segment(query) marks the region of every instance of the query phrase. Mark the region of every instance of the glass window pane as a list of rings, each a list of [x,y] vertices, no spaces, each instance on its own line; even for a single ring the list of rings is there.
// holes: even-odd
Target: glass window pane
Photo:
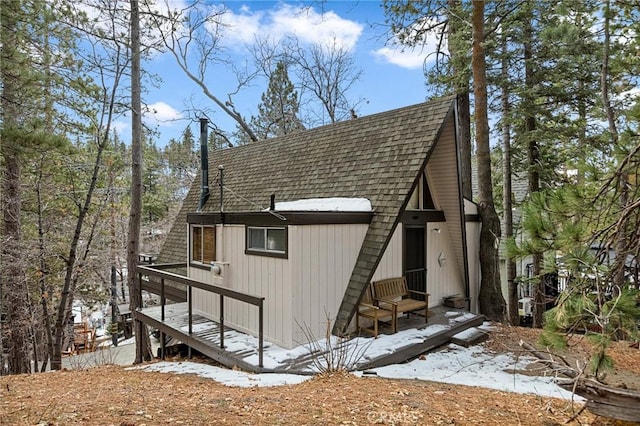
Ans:
[[[265,233],[263,228],[248,228],[248,247],[252,249],[256,249],[265,250]]]
[[[285,229],[267,229],[267,250],[285,252]]]
[[[192,226],[192,244],[191,261],[202,261],[202,227],[196,226]]]
[[[202,261],[205,263],[209,263],[215,261],[215,227],[203,227],[203,250]]]

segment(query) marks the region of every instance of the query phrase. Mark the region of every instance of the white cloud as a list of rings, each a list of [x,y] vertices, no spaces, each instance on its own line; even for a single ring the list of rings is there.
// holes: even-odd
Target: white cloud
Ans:
[[[400,67],[410,69],[417,69],[423,67],[427,54],[421,49],[413,49],[409,47],[397,47],[393,48],[389,47],[383,47],[372,52],[373,55],[385,62],[400,66]]]
[[[122,140],[123,136],[125,139],[129,139],[131,135],[131,128],[130,124],[131,124],[130,120],[122,119],[124,120],[117,120],[112,122],[111,127],[111,132],[115,132]]]
[[[176,121],[183,118],[183,114],[164,102],[161,101],[143,106],[143,120],[147,126],[170,127],[174,125]],[[131,111],[127,111],[119,118],[111,123],[111,131],[116,132],[123,140],[129,140],[131,135]]]
[[[144,113],[144,117],[147,121],[151,121],[159,125],[171,125],[173,121],[183,118],[182,113],[164,102],[160,101],[147,105]]]
[[[440,37],[438,32],[433,30],[427,30],[436,26],[436,21],[432,19],[424,19],[419,21],[410,29],[408,37],[411,39],[420,38],[416,46],[412,47],[402,45],[397,37],[389,41],[386,46],[370,53],[383,61],[409,69],[415,69],[422,68],[426,62],[430,62],[435,60],[435,54],[438,49],[440,41]],[[447,50],[447,40],[445,39],[441,44],[440,49]]]
[[[261,22],[264,16],[261,12],[252,13],[244,7],[241,14],[236,14],[230,11],[223,15],[222,20],[224,26],[220,29],[223,34],[223,39],[229,39],[235,42],[239,42],[242,44],[249,44],[253,43],[257,35],[262,32],[261,29]]]
[[[312,43],[325,45],[337,41],[338,45],[350,50],[354,48],[364,29],[363,25],[354,21],[342,18],[333,11],[318,13],[314,8],[293,6],[284,4],[278,8],[267,12],[261,11],[251,11],[246,5],[240,9],[240,14],[229,11],[222,17],[225,26],[222,30],[226,39],[245,44],[252,43],[256,38],[263,38],[268,35],[271,40],[278,41],[290,35],[295,35],[301,43]]]

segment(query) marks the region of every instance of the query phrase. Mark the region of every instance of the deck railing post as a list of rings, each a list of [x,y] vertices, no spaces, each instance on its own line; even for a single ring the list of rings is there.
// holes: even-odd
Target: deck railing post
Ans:
[[[165,360],[165,341],[166,339],[165,334],[166,333],[162,332],[160,334],[160,346],[161,356],[161,360]]]
[[[185,266],[181,264],[160,264],[157,268],[142,266],[136,268],[140,285],[139,291],[140,299],[142,299],[142,291],[143,275],[155,278],[149,285],[153,284],[151,288],[157,288],[161,299],[160,316],[161,330],[160,356],[164,358],[166,354],[166,339],[168,335],[180,337],[183,329],[176,328],[172,321],[173,310],[166,312],[167,292],[167,281],[187,286],[188,332],[188,336],[192,339],[200,340],[199,336],[194,336],[193,324],[194,320],[193,293],[194,288],[219,295],[219,305],[220,349],[225,350],[224,333],[225,322],[224,311],[225,297],[240,301],[258,307],[259,311],[258,338],[258,368],[264,368],[264,298],[249,294],[236,291],[220,286],[206,284],[187,277],[163,271],[163,269]],[[187,343],[190,358],[192,355],[191,346]],[[155,314],[149,313],[153,320],[158,311],[154,309]],[[215,343],[211,342],[210,348],[215,350]],[[182,336],[189,341],[183,333]],[[170,316],[167,322],[167,314]]]
[[[143,307],[142,290],[142,286],[143,276],[142,272],[139,272],[138,275],[138,292],[139,302],[140,306],[136,306],[135,308],[142,309]]]
[[[161,292],[160,296],[161,302],[161,321],[164,322],[165,318],[165,301],[166,303],[165,294],[165,282],[164,278],[161,278]]]
[[[220,298],[220,316],[219,320],[220,326],[220,347],[224,349],[224,297],[221,293]]]
[[[192,333],[192,288],[189,284],[188,289],[188,332],[190,336]]]
[[[259,304],[259,349],[258,347],[259,355],[259,367],[262,368],[263,366],[263,300],[261,300]]]

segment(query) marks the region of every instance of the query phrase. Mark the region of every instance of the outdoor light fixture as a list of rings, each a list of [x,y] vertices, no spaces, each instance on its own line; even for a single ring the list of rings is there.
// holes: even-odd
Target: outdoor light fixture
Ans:
[[[444,252],[441,251],[438,257],[438,262],[440,267],[442,267],[444,266],[446,262],[446,258],[445,257]]]
[[[219,264],[218,266],[215,262],[211,262],[211,272],[212,272],[217,275],[220,275],[221,273],[221,268]]]

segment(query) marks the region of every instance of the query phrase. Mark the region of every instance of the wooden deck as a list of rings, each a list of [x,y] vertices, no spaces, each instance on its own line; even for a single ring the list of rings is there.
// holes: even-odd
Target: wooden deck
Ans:
[[[323,356],[321,352],[307,353],[282,362],[275,368],[259,367],[257,362],[259,342],[257,338],[226,327],[221,335],[218,322],[206,317],[203,313],[193,311],[192,316],[192,333],[188,329],[188,303],[165,304],[165,320],[161,321],[161,307],[157,306],[145,308],[137,313],[137,317],[148,325],[196,350],[206,356],[230,368],[235,367],[251,372],[281,372],[300,374],[313,374],[314,358]],[[402,346],[391,352],[359,362],[356,369],[363,370],[380,367],[386,365],[405,362],[447,343],[457,334],[472,327],[480,326],[484,321],[484,317],[452,308],[437,307],[429,309],[429,321],[425,325],[424,316],[414,316],[398,318],[398,332],[410,330],[425,331],[429,327],[436,325],[434,333],[426,333],[424,338],[416,339],[412,338],[413,343]],[[381,336],[390,333],[390,329],[383,326],[381,330]],[[264,350],[267,351],[273,344],[264,341]],[[220,347],[221,336],[226,347]],[[350,340],[345,339],[341,344],[348,345]],[[242,341],[242,345],[237,344],[238,339]],[[228,346],[226,342],[236,342]]]
[[[188,327],[188,306],[186,302],[165,305],[164,321],[162,321],[161,305],[145,308],[137,313],[137,317],[149,326],[156,328],[161,332],[181,342],[216,361],[230,368],[237,367],[247,371],[262,372],[264,369],[243,360],[246,357],[253,354],[258,354],[258,339],[247,335],[248,340],[254,340],[255,345],[250,343],[241,351],[231,351],[221,346],[221,336],[224,344],[224,338],[230,333],[240,333],[227,327],[223,328],[225,334],[221,335],[219,323],[208,318],[200,312],[194,311],[192,315],[192,331],[190,335]],[[269,346],[268,342],[265,347]]]
[[[392,353],[371,360],[367,363],[359,366],[360,371],[392,364],[402,363],[414,359],[420,355],[435,349],[450,342],[455,335],[470,328],[482,325],[485,320],[485,316],[472,314],[464,310],[440,306],[429,308],[429,316],[428,321],[425,325],[424,316],[412,314],[409,318],[405,316],[397,319],[398,332],[414,329],[419,330],[424,330],[435,325],[441,329],[426,337],[420,343],[414,343],[398,349]],[[382,334],[389,331],[383,327]]]

